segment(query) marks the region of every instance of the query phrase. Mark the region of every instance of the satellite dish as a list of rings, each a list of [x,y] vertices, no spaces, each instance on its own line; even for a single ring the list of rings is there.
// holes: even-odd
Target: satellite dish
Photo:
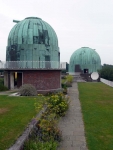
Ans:
[[[92,80],[96,80],[100,77],[99,76],[98,72],[93,72],[91,75]]]

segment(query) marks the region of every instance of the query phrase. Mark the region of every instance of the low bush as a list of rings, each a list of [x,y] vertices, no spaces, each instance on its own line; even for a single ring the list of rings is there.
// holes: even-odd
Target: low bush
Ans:
[[[29,140],[29,141],[25,143],[24,150],[56,150],[58,146],[58,142],[57,142],[53,140],[52,140],[45,142],[38,140],[38,138],[35,140]]]
[[[67,87],[72,87],[72,82],[67,81],[66,83],[65,83]]]
[[[37,91],[35,87],[33,85],[29,84],[25,84],[21,86],[19,92],[21,96],[36,96],[37,95]]]
[[[67,75],[66,77],[66,81],[72,83],[73,79],[73,76],[71,75]]]
[[[4,85],[4,78],[0,78],[0,85]]]
[[[66,77],[67,76],[63,75],[62,74],[61,79],[66,79]]]
[[[1,84],[0,85],[0,91],[7,91],[9,89],[7,87]]]
[[[67,94],[67,87],[66,83],[62,83],[61,85],[63,90],[63,93],[66,94]]]
[[[62,88],[66,89],[67,87],[66,83],[63,83],[61,84]]]
[[[49,113],[50,112],[45,112],[42,116],[37,125],[38,129],[38,138],[42,141],[46,142],[51,140],[51,139],[58,142],[59,141],[61,141],[61,133],[57,126],[57,124],[58,120],[55,118],[55,114]]]
[[[68,108],[69,104],[68,98],[66,98],[62,93],[58,93],[56,94],[49,94],[49,95],[45,97],[45,99],[47,107],[46,111],[43,113],[35,128],[31,134],[30,139],[26,142],[24,146],[24,150],[32,150],[30,149],[37,150],[56,150],[62,138],[61,132],[58,127],[58,118],[65,115],[66,112]],[[38,107],[36,103],[35,105],[36,109],[38,109],[39,105]],[[38,95],[38,96],[43,97],[43,95],[39,94]]]
[[[66,76],[64,76],[66,77],[62,79],[62,81],[61,85],[63,89],[63,93],[66,94],[67,94],[67,87],[72,87],[73,77],[74,76],[68,75]]]
[[[53,111],[51,112],[57,114],[55,115],[62,117],[60,116],[64,116],[68,108],[69,104],[68,98],[66,98],[64,94],[60,93],[54,95],[52,95],[49,97],[48,97],[47,101],[48,109],[51,111]]]

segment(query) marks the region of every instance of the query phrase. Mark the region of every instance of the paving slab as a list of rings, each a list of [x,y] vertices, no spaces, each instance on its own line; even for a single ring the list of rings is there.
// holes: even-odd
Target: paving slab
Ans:
[[[70,105],[69,109],[64,117],[63,116],[59,122],[59,127],[62,133],[62,140],[59,145],[58,150],[88,150],[87,145],[86,147],[86,142],[84,129],[84,125],[82,117],[81,108],[80,102],[78,97],[79,95],[78,89],[77,82],[73,82],[72,87],[71,86],[68,90],[68,95],[70,98]]]

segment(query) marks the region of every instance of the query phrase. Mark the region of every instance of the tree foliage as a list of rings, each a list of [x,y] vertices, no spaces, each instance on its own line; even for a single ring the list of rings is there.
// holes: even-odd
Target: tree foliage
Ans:
[[[104,64],[101,69],[102,70],[99,70],[100,77],[108,80],[113,81],[113,65]]]

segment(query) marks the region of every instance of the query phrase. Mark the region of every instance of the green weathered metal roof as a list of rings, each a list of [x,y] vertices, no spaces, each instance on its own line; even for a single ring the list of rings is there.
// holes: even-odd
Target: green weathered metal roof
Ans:
[[[83,47],[78,49],[71,55],[70,59],[69,72],[75,72],[75,65],[80,65],[80,66],[82,70],[85,69],[89,69],[89,73],[96,71],[101,68],[101,61],[100,57],[96,51],[94,50],[96,49],[92,49],[88,47]]]
[[[54,30],[48,23],[44,21],[40,18],[36,17],[28,17],[23,20],[19,22],[18,20],[18,22],[12,29],[9,34],[8,39],[8,45],[19,44],[33,44],[33,36],[39,36],[39,34],[38,30],[42,31],[43,30],[47,30],[49,35],[49,39],[51,44],[58,46],[58,39],[56,34]],[[21,41],[25,40],[24,41],[24,42]]]
[[[58,44],[58,39],[56,33],[52,27],[46,22],[41,19],[42,18],[34,17],[28,17],[21,21],[15,20],[13,21],[17,23],[18,24],[15,24],[13,28],[11,30],[8,37],[8,43],[6,53],[6,61],[60,61],[60,54]]]

